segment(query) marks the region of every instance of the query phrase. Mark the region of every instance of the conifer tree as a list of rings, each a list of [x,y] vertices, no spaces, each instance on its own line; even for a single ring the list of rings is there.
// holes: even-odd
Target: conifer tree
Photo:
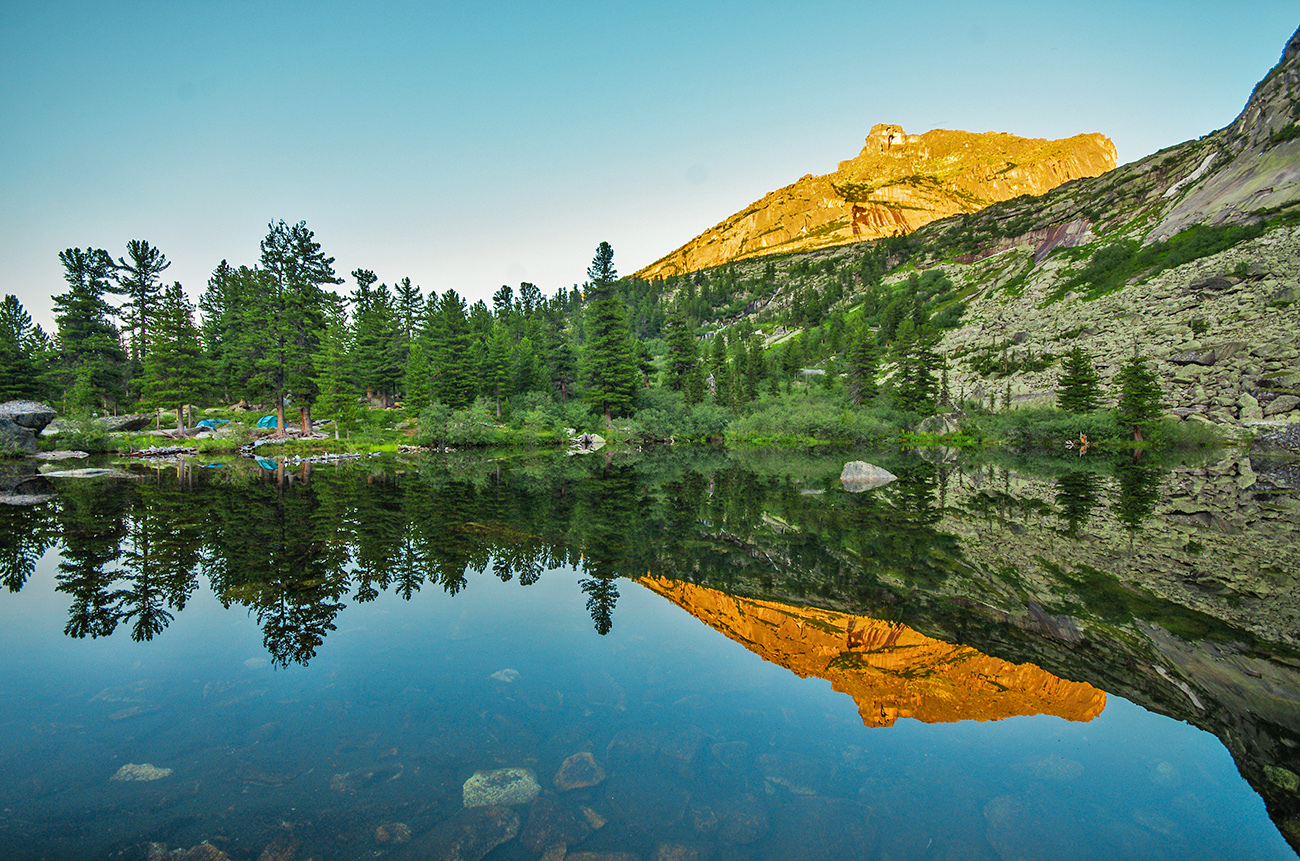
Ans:
[[[614,285],[617,274],[613,265],[613,249],[607,242],[601,242],[588,272],[586,335],[583,354],[588,400],[604,414],[607,426],[612,425],[612,417],[628,412],[634,403],[637,370],[630,331],[622,301]]]
[[[1119,423],[1128,427],[1133,432],[1135,441],[1141,442],[1146,434],[1155,427],[1164,414],[1164,407],[1158,375],[1146,365],[1146,358],[1135,352],[1134,356],[1122,366],[1113,383],[1119,388],[1116,412]]]
[[[941,362],[935,350],[940,336],[926,322],[918,325],[909,317],[902,320],[898,328],[893,347],[897,368],[894,380],[894,399],[904,409],[919,413],[929,413],[934,411],[937,391],[935,371]]]
[[[454,290],[446,290],[438,300],[435,328],[432,332],[433,349],[430,364],[433,377],[432,392],[438,400],[454,409],[466,408],[473,400],[475,391],[471,336],[464,301]]]
[[[665,381],[668,388],[675,391],[686,391],[689,377],[692,371],[698,368],[698,348],[695,337],[688,325],[685,313],[680,306],[676,306],[668,317],[665,325],[667,342],[666,353]],[[692,402],[688,393],[688,402]]]
[[[353,335],[342,300],[331,296],[327,302],[326,323],[313,364],[317,374],[315,382],[318,391],[316,407],[320,414],[335,421],[336,435],[338,429],[350,430],[355,423],[359,412],[357,401],[357,385],[354,379],[352,357]]]
[[[127,245],[127,257],[118,259],[116,275],[117,293],[128,297],[121,309],[128,335],[129,357],[133,363],[141,363],[148,352],[150,344],[148,330],[163,288],[160,276],[171,264],[161,252],[143,240],[130,240]]]
[[[863,324],[852,334],[847,353],[848,395],[853,404],[859,405],[874,398],[877,392],[876,379],[879,368],[879,358],[875,334]]]
[[[173,407],[177,409],[178,427],[183,427],[182,408],[202,396],[209,374],[198,330],[193,321],[194,306],[187,300],[179,282],[163,290],[152,311],[154,323],[150,349],[143,360],[142,393],[145,403],[153,407]]]
[[[291,226],[281,220],[270,224],[267,236],[261,243],[261,262],[267,286],[264,320],[259,328],[262,335],[261,365],[275,399],[279,429],[284,430],[284,405],[286,396],[292,394],[300,409],[302,430],[310,430],[310,403],[315,394],[315,375],[312,361],[324,326],[326,300],[323,285],[342,283],[333,270],[334,258],[325,256],[304,221]]]
[[[0,402],[19,399],[37,398],[40,394],[35,358],[31,354],[31,319],[15,295],[6,295],[0,305]]]
[[[109,320],[113,310],[104,297],[117,266],[105,250],[68,248],[58,255],[65,268],[64,277],[69,286],[68,291],[53,297],[62,375],[67,400],[74,409],[87,409],[96,404],[106,406],[117,403],[124,394],[126,356],[120,345],[117,328]]]
[[[1081,347],[1076,345],[1066,355],[1062,361],[1062,372],[1058,378],[1057,399],[1058,407],[1068,412],[1079,414],[1090,413],[1099,407],[1101,398],[1099,377],[1094,368],[1090,357]]]

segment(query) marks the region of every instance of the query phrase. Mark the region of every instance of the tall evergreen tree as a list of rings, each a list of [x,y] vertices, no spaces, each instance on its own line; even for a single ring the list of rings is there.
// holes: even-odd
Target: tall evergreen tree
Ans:
[[[916,324],[910,317],[902,320],[899,325],[893,347],[897,368],[894,380],[894,398],[901,407],[912,412],[925,413],[934,412],[938,384],[934,373],[941,363],[935,349],[941,336],[926,323]]]
[[[637,370],[630,331],[622,301],[615,287],[617,275],[613,265],[613,248],[606,242],[601,242],[588,272],[586,328],[583,355],[588,401],[604,414],[607,426],[612,425],[612,416],[628,412],[634,403]]]
[[[1148,367],[1146,357],[1136,354],[1122,366],[1113,383],[1119,388],[1117,403],[1117,418],[1120,424],[1129,427],[1134,435],[1134,440],[1140,442],[1157,424],[1164,415],[1164,407],[1159,379],[1156,373]]]
[[[261,244],[261,261],[269,289],[264,335],[263,367],[275,399],[279,429],[284,430],[284,405],[286,396],[291,394],[299,406],[303,431],[310,430],[310,403],[315,394],[314,358],[324,326],[326,300],[323,285],[342,283],[333,270],[334,258],[325,256],[304,221],[291,226],[281,220],[269,224],[268,234]]]
[[[850,399],[856,406],[874,398],[877,392],[876,379],[879,367],[879,358],[875,334],[863,324],[853,334],[847,352],[848,376],[848,392]]]
[[[474,399],[474,370],[472,366],[472,341],[464,300],[453,290],[446,290],[438,300],[436,326],[432,332],[433,348],[430,364],[433,375],[433,393],[439,401],[455,409],[467,407]]]
[[[317,391],[316,407],[321,416],[335,420],[336,437],[338,428],[349,429],[355,422],[359,412],[357,402],[357,386],[354,379],[351,352],[353,343],[352,332],[342,300],[332,296],[327,305],[326,324],[314,362]]]
[[[144,358],[142,388],[145,403],[153,407],[176,407],[179,426],[183,426],[182,408],[202,396],[209,374],[198,331],[193,319],[193,306],[187,301],[180,283],[175,283],[164,290],[153,311],[154,325],[151,348]]]
[[[160,276],[171,264],[161,252],[144,240],[130,240],[127,245],[127,257],[118,259],[116,275],[117,292],[127,298],[121,309],[128,336],[129,358],[135,364],[142,363],[149,350],[149,330],[163,287]]]
[[[104,298],[116,268],[111,258],[105,250],[68,248],[58,255],[65,268],[64,276],[69,286],[68,291],[53,297],[63,384],[67,401],[74,409],[87,409],[96,404],[106,407],[118,403],[125,394],[125,353],[121,347],[117,330],[110,318],[114,310]]]
[[[1062,361],[1062,372],[1058,378],[1057,397],[1057,407],[1072,413],[1081,414],[1090,413],[1099,407],[1101,398],[1099,377],[1094,368],[1090,357],[1081,347],[1076,345],[1066,355]]]
[[[0,303],[0,402],[19,399],[36,398],[41,395],[36,362],[31,353],[31,319],[15,295],[6,295]]]
[[[686,391],[691,373],[698,365],[698,345],[682,308],[678,305],[668,317],[665,324],[667,340],[666,353],[665,381],[667,388],[676,391]]]

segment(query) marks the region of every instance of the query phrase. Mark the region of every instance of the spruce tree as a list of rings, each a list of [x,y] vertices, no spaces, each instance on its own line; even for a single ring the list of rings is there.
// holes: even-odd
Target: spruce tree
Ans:
[[[433,348],[429,363],[432,377],[432,393],[438,400],[454,409],[461,409],[473,402],[475,392],[471,334],[464,300],[453,290],[446,290],[438,300],[436,317],[431,335]]]
[[[613,249],[607,242],[601,242],[588,272],[587,308],[583,361],[589,402],[604,414],[607,426],[612,425],[612,417],[630,412],[634,403],[637,369],[630,330],[622,300],[614,286],[617,275],[613,265]]]
[[[96,404],[107,406],[118,403],[125,394],[126,355],[121,347],[117,330],[110,320],[113,310],[104,297],[117,266],[105,250],[69,248],[59,254],[70,290],[53,297],[62,375],[67,400],[74,409],[88,409]]]
[[[129,357],[133,363],[141,363],[149,351],[149,330],[163,287],[159,275],[172,264],[161,252],[143,240],[130,240],[127,245],[127,257],[118,259],[116,277],[117,293],[128,298],[120,309],[129,334]]]
[[[691,371],[698,366],[698,347],[693,333],[689,328],[685,314],[680,307],[675,307],[666,321],[666,356],[665,383],[668,388],[675,391],[685,391]]]
[[[1130,428],[1136,441],[1141,442],[1163,417],[1164,407],[1158,375],[1146,365],[1146,357],[1136,354],[1122,366],[1115,379],[1114,385],[1119,387],[1116,412],[1119,423]]]
[[[1081,347],[1076,345],[1066,355],[1062,361],[1062,372],[1058,378],[1057,399],[1058,407],[1068,412],[1079,414],[1091,413],[1100,406],[1101,395],[1098,375],[1094,368],[1090,357]]]
[[[164,289],[153,310],[154,325],[150,351],[144,356],[142,390],[145,403],[152,407],[173,407],[177,409],[179,427],[182,421],[181,411],[186,404],[199,399],[210,377],[198,330],[193,321],[193,305],[187,300],[179,282]]]
[[[894,399],[904,409],[919,413],[933,413],[935,406],[937,391],[937,381],[934,373],[940,364],[940,360],[935,350],[940,336],[926,322],[918,325],[909,317],[902,320],[898,329],[893,347],[897,368],[894,380]]]
[[[35,359],[30,352],[31,319],[15,295],[6,295],[0,305],[0,402],[19,399],[36,398],[40,395]]]
[[[863,324],[853,332],[847,352],[848,392],[850,400],[857,406],[874,398],[877,392],[876,379],[879,368],[879,358],[875,334]]]
[[[291,226],[282,220],[270,223],[268,233],[261,243],[261,261],[268,289],[264,319],[259,327],[262,342],[261,365],[275,399],[279,429],[284,430],[284,405],[286,396],[291,394],[300,406],[301,423],[304,430],[310,430],[310,403],[315,394],[315,375],[313,361],[325,323],[326,300],[323,285],[342,283],[333,270],[334,258],[325,256],[304,221]]]

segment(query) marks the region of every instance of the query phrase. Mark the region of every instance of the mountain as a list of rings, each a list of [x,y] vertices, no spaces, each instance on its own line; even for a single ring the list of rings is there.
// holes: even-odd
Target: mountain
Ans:
[[[1109,139],[1099,134],[1085,134],[1062,140],[1029,139],[1002,133],[975,133],[937,129],[919,135],[906,133],[900,125],[878,124],[873,126],[859,155],[839,163],[836,172],[821,176],[807,176],[770,194],[635,274],[642,278],[664,278],[759,255],[810,250],[908,233],[938,218],[976,211],[992,203],[1026,195],[1039,195],[1069,180],[1101,174],[1116,166],[1116,150]]]
[[[1280,423],[1300,421],[1300,258],[1300,38],[1300,31],[1289,39],[1278,63],[1252,92],[1239,116],[1225,127],[1101,174],[1065,183],[1037,197],[1023,196],[925,224],[910,234],[772,258],[745,259],[692,276],[715,306],[704,326],[724,329],[741,321],[764,334],[770,349],[795,344],[803,366],[832,368],[841,358],[827,348],[832,330],[847,331],[858,319],[878,328],[890,303],[908,303],[927,278],[947,286],[920,298],[944,330],[937,352],[944,359],[950,404],[998,408],[1053,404],[1062,356],[1078,345],[1091,355],[1105,392],[1135,350],[1146,356],[1158,373],[1168,413],[1181,420],[1210,424],[1233,438],[1264,431]],[[665,294],[697,295],[685,278],[668,277]],[[719,284],[729,291],[718,304]]]

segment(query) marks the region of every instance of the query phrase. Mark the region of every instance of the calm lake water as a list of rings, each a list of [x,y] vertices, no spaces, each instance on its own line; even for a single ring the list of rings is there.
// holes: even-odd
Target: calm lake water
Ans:
[[[133,465],[125,478],[51,478],[44,504],[0,507],[0,755],[0,857],[15,859],[563,859],[768,859],[1293,858],[1300,833],[1300,644],[1296,493],[1238,453],[1191,465],[1108,462],[964,464],[937,454],[665,451],[638,456],[560,458],[439,455],[323,466],[247,463]],[[900,476],[885,487],[850,494],[837,480],[844,461],[878,462]]]

